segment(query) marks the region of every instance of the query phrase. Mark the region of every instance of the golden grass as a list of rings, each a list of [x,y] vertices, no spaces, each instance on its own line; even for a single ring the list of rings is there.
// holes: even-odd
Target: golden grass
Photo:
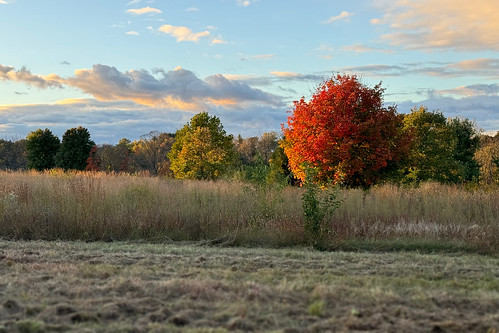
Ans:
[[[58,169],[45,172],[0,172],[0,237],[12,239],[122,240],[131,239],[163,240],[167,239],[199,241],[204,240],[270,246],[300,245],[304,243],[303,219],[301,196],[304,189],[291,187],[281,188],[261,188],[238,182],[213,182],[177,180],[120,174],[73,172],[64,173]],[[327,218],[331,226],[331,243],[338,244],[352,239],[363,240],[407,240],[437,242],[456,242],[489,251],[499,250],[499,242],[496,236],[499,230],[499,190],[468,190],[462,187],[428,183],[416,188],[405,188],[389,185],[376,187],[367,192],[355,189],[344,189],[339,192],[343,202],[340,208]]]

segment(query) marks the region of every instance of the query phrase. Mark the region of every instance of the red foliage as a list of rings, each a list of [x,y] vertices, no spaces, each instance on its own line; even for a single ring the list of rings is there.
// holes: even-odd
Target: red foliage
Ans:
[[[89,154],[89,156],[86,161],[86,171],[99,171],[100,167],[100,160],[97,156],[96,151],[97,153],[97,147],[98,146],[94,145],[91,150]]]
[[[356,76],[338,75],[322,83],[309,102],[302,99],[294,102],[294,107],[287,121],[287,128],[283,127],[285,139],[284,149],[289,159],[290,166],[295,175],[303,181],[305,177],[304,166],[308,165],[318,167],[317,181],[342,182],[347,185],[368,187],[378,180],[380,170],[386,167],[390,161],[396,161],[406,148],[406,144],[396,144],[401,139],[402,123],[402,116],[398,115],[395,107],[383,107],[381,82],[372,89],[359,82]]]

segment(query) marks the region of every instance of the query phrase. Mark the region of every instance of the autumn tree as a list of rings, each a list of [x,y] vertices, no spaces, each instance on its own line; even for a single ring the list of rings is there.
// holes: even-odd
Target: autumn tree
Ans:
[[[52,132],[48,129],[43,130],[39,129],[29,133],[26,138],[26,147],[28,163],[27,166],[29,169],[42,170],[54,168],[56,164],[55,159],[60,147],[60,141],[58,137],[52,134]]]
[[[167,133],[161,133],[157,131],[152,131],[147,134],[142,136],[139,140],[132,143],[131,146],[135,163],[139,170],[148,170],[152,175],[171,176],[170,162],[168,155],[172,147],[175,140],[173,134]]]
[[[480,166],[480,183],[488,185],[495,184],[499,184],[499,131],[494,137],[483,135],[480,140],[480,147],[475,153],[474,157]]]
[[[96,154],[99,160],[100,164],[100,170],[108,172],[128,172],[133,171],[132,147],[132,143],[128,139],[124,138],[119,141],[118,145],[104,144],[100,145],[97,150]]]
[[[355,75],[338,75],[321,84],[308,103],[303,97],[294,103],[294,107],[287,121],[287,127],[282,126],[285,138],[283,146],[291,168],[296,177],[303,181],[306,177],[306,168],[315,168],[316,181],[342,183],[346,185],[368,187],[380,180],[382,169],[397,161],[407,148],[407,139],[402,134],[402,116],[398,115],[395,107],[383,107],[383,89],[380,83],[372,88],[363,85]]]
[[[86,162],[95,143],[90,138],[90,134],[88,130],[80,126],[81,127],[68,129],[63,135],[60,149],[56,157],[56,165],[66,170],[70,169],[77,170],[85,170],[87,164]]]
[[[209,115],[206,111],[196,115],[181,129],[176,132],[175,137],[175,141],[168,156],[171,163],[171,168],[176,178],[199,179],[216,179],[234,162],[234,154],[233,139],[232,135],[227,135],[218,117]]]

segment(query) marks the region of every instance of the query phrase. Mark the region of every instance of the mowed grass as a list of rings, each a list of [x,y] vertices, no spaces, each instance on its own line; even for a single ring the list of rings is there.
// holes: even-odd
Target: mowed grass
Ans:
[[[202,241],[235,245],[276,247],[306,245],[303,227],[302,188],[292,187],[269,187],[226,181],[211,182],[174,180],[161,178],[97,173],[52,171],[42,172],[0,172],[0,236],[9,239],[76,240],[95,241],[99,240]],[[467,189],[462,186],[428,183],[416,188],[406,188],[389,185],[378,186],[366,192],[358,189],[342,189],[338,196],[343,200],[339,209],[326,218],[330,229],[328,244],[329,249],[360,249],[387,250],[391,247],[396,250],[442,251],[466,250],[494,254],[499,252],[499,189]]]
[[[224,248],[201,246],[177,242],[161,244],[118,242],[0,241],[0,332],[240,332],[245,331],[268,332],[345,332],[356,331],[391,332],[497,332],[499,324],[499,264],[496,258],[475,254],[421,254],[416,252],[380,253],[356,252],[321,252],[303,249]]]

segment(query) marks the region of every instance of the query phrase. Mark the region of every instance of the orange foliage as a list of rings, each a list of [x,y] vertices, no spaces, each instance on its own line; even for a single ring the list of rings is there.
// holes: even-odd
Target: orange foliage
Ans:
[[[402,136],[402,116],[397,114],[395,107],[383,107],[381,82],[372,89],[359,82],[356,76],[338,75],[322,83],[309,102],[302,99],[294,102],[294,107],[287,121],[287,127],[282,126],[285,139],[284,148],[289,160],[290,166],[296,177],[303,181],[305,177],[305,165],[316,167],[318,172],[316,180],[343,183],[350,186],[360,186],[367,187],[379,180],[381,170],[387,167],[391,161],[397,161],[407,148],[409,141]]]

